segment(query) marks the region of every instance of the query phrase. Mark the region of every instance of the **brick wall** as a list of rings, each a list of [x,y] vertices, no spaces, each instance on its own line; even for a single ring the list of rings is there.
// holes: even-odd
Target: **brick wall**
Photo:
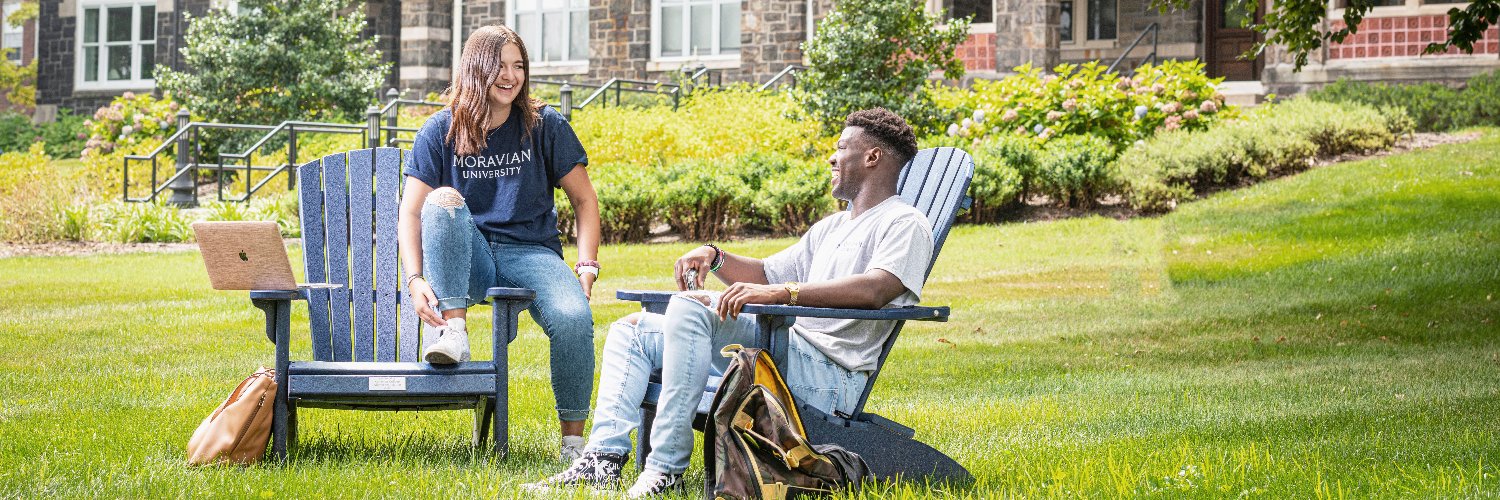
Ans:
[[[1050,68],[1060,61],[1059,42],[1060,0],[994,0],[994,17],[996,37],[996,67],[1007,69],[1029,63],[1035,66]]]
[[[594,82],[604,82],[611,78],[643,78],[647,76],[646,65],[650,58],[651,30],[651,0],[593,0],[590,5],[589,16],[590,64],[587,79]]]
[[[996,35],[992,33],[972,33],[956,50],[959,59],[963,61],[966,72],[992,72],[996,70]]]
[[[741,71],[725,73],[724,81],[747,81],[759,84],[767,81],[789,65],[801,63],[803,58],[801,43],[806,40],[807,4],[804,0],[749,0],[742,4],[742,24]]]
[[[1328,55],[1330,60],[1418,56],[1427,57],[1438,57],[1464,54],[1459,49],[1451,48],[1444,54],[1422,55],[1427,44],[1446,39],[1447,15],[1427,15],[1422,16],[1379,18],[1367,18],[1358,26],[1358,32],[1347,37],[1343,43],[1330,44]],[[1500,27],[1491,26],[1481,41],[1474,44],[1474,54],[1500,54]],[[1331,22],[1334,29],[1344,28],[1343,20],[1335,20]]]

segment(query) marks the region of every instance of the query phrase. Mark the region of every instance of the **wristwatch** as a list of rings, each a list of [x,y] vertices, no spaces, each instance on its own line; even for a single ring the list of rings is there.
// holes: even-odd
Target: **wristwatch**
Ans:
[[[788,282],[784,284],[785,289],[789,292],[789,298],[788,305],[792,306],[796,306],[798,301],[798,295],[800,291],[800,284],[794,281],[792,282]]]

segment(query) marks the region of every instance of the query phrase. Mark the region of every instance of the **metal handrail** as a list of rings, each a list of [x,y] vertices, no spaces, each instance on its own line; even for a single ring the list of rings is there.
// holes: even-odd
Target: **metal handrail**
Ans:
[[[784,77],[788,77],[792,78],[791,87],[796,88],[796,78],[795,73],[808,69],[803,65],[792,64],[780,71],[769,80],[757,89],[763,92],[771,89],[779,81]]]
[[[1150,34],[1152,38],[1152,50],[1146,57],[1142,58],[1142,65],[1149,61],[1153,64],[1157,61],[1158,53],[1159,23],[1153,23],[1146,27],[1141,33],[1107,68],[1105,72],[1114,72],[1119,64],[1141,43],[1147,34]]]
[[[334,133],[357,134],[365,132],[367,127],[360,125],[298,121],[283,121],[242,153],[220,153],[220,163],[215,166],[218,201],[239,202],[248,201],[252,195],[284,171],[290,171],[296,167],[297,147],[297,136],[298,132],[315,133]],[[224,176],[226,159],[244,160],[245,179],[248,183],[253,171],[269,171],[270,173],[258,183],[248,186],[243,196],[236,198],[226,198],[224,192]],[[287,131],[289,137],[287,159],[282,163],[273,167],[251,165],[250,157],[283,130]],[[288,189],[295,187],[295,176],[288,174]],[[397,103],[393,102],[386,109]],[[205,165],[199,164],[199,169]]]

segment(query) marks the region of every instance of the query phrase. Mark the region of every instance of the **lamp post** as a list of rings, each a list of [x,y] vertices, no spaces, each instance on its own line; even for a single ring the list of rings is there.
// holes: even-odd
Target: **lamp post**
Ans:
[[[190,162],[191,144],[188,133],[180,133],[176,145],[176,176],[169,186],[171,190],[168,201],[171,205],[182,207],[197,207],[196,184],[196,172],[187,172],[192,166]],[[189,111],[181,108],[175,116],[178,131],[185,131],[191,120]]]

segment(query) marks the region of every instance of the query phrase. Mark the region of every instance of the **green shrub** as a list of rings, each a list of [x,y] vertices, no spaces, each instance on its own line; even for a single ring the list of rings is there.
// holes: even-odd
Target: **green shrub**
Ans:
[[[956,80],[963,76],[963,63],[957,58],[956,47],[967,38],[968,19],[943,20],[939,15],[928,12],[922,0],[840,0],[818,25],[814,36],[803,45],[810,69],[799,76],[797,87],[792,92],[808,117],[822,125],[824,133],[837,133],[849,113],[875,107],[884,107],[907,119],[921,136],[941,123],[941,110],[934,105],[926,81],[934,71],[941,70],[945,78]]]
[[[65,237],[58,214],[72,203],[86,203],[93,198],[84,183],[83,176],[76,171],[60,171],[51,167],[42,143],[33,143],[25,151],[13,151],[0,154],[0,240],[11,242],[35,242],[50,241]]]
[[[1062,137],[1047,144],[1038,162],[1037,184],[1043,194],[1062,204],[1072,207],[1090,207],[1094,205],[1098,197],[1114,188],[1112,164],[1116,154],[1114,148],[1107,139],[1092,135],[1076,135]]]
[[[46,145],[47,154],[56,158],[79,158],[86,144],[89,134],[85,116],[73,113],[70,109],[63,109],[58,114],[54,122],[37,125],[37,134]]]
[[[46,152],[50,156],[57,158],[75,158],[80,155],[87,137],[87,130],[84,126],[84,117],[73,114],[70,110],[63,109],[53,123],[33,124],[29,115],[18,113],[0,113],[0,152],[23,151],[28,149],[32,143],[44,143]]]
[[[1194,61],[1166,61],[1157,66],[1143,65],[1131,78],[1123,78],[1095,62],[1080,65],[1064,64],[1055,68],[1055,75],[1027,65],[1015,69],[1016,73],[998,81],[978,81],[969,89],[945,89],[937,92],[937,104],[951,111],[957,121],[947,126],[948,135],[980,140],[989,137],[1004,135],[1032,138],[1043,142],[1056,137],[1085,134],[1107,138],[1117,151],[1158,132],[1178,130],[1203,130],[1216,122],[1237,116],[1237,109],[1227,106],[1215,86],[1221,79],[1208,79],[1201,63]]]
[[[116,203],[102,206],[97,216],[101,234],[106,240],[122,243],[167,243],[191,241],[193,236],[190,225],[194,221],[185,215],[177,208],[157,203]]]
[[[1033,141],[1012,137],[1002,137],[982,143],[971,152],[975,163],[975,171],[970,187],[973,205],[965,217],[966,222],[984,223],[997,221],[1002,211],[1020,202],[1028,176],[1034,178],[1040,151]]]
[[[743,223],[742,217],[746,208],[749,191],[745,183],[736,175],[727,175],[730,166],[726,160],[690,160],[670,166],[660,178],[662,184],[658,194],[665,221],[685,239],[691,241],[709,241],[722,240],[736,233]]]
[[[1402,114],[1353,103],[1341,104],[1304,99],[1296,99],[1262,106],[1241,120],[1224,124],[1206,131],[1182,131],[1158,135],[1129,149],[1118,158],[1119,178],[1124,184],[1130,203],[1139,210],[1151,212],[1166,211],[1206,190],[1272,176],[1289,174],[1307,168],[1315,157],[1368,151],[1389,147],[1401,133],[1409,132],[1410,120]]]
[[[620,167],[600,169],[599,175],[594,178],[594,186],[599,198],[603,241],[613,243],[643,241],[649,236],[652,224],[660,217],[661,209],[658,205],[658,182],[653,173],[639,168]]]
[[[816,123],[791,118],[795,104],[786,94],[761,93],[743,84],[722,90],[697,92],[686,98],[676,113],[664,108],[591,107],[575,112],[572,124],[580,140],[588,150],[591,163],[609,168],[623,167],[656,169],[660,166],[690,159],[745,155],[754,152],[780,153],[799,158],[809,157],[831,149],[833,138],[821,135]]]
[[[836,207],[830,193],[831,182],[828,166],[814,161],[799,160],[782,155],[756,153],[732,160],[734,167],[747,188],[744,192],[747,197],[743,204],[749,208],[744,217],[746,226],[766,230],[782,235],[799,235],[820,219],[833,212]]]
[[[1343,79],[1306,94],[1309,99],[1324,102],[1364,104],[1376,108],[1395,108],[1411,118],[1413,130],[1427,132],[1453,130],[1473,126],[1500,125],[1500,70],[1473,76],[1463,88],[1454,88],[1438,83],[1397,84],[1358,82]]]

